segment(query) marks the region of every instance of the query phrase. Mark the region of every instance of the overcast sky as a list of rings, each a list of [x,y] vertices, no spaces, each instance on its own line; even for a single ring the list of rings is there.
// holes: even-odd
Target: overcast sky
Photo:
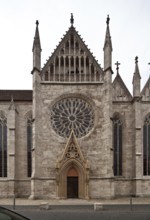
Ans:
[[[35,21],[39,19],[39,27],[42,51],[42,68],[43,65],[54,50],[70,26],[70,14],[73,13],[74,17],[74,26],[90,49],[103,68],[103,49],[106,27],[106,18],[109,13],[110,19],[110,30],[112,39],[113,51],[113,65],[112,65],[114,73],[113,78],[116,76],[116,67],[114,64],[117,60],[121,63],[119,72],[126,85],[132,94],[132,81],[135,65],[135,56],[139,56],[139,65],[140,73],[142,78],[141,83],[142,89],[150,74],[150,65],[147,64],[150,62],[150,0],[56,0],[0,0],[0,83],[0,89],[32,89],[32,77],[31,73],[32,69],[32,48],[35,31]]]

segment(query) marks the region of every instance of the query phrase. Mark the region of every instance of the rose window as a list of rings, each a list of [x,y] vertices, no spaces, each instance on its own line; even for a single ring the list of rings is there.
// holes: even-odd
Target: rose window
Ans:
[[[91,105],[83,99],[79,98],[65,98],[55,103],[57,104],[54,104],[51,110],[51,123],[53,128],[58,135],[65,137],[69,137],[71,130],[73,130],[77,138],[78,137],[79,138],[85,135],[92,129],[94,122],[94,113]]]

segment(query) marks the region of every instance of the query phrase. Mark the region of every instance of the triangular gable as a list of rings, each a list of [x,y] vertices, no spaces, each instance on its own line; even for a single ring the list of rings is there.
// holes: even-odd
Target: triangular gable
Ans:
[[[84,83],[89,82],[103,82],[103,71],[102,69],[93,55],[90,51],[85,43],[73,26],[71,26],[64,37],[63,37],[61,41],[54,51],[51,56],[47,61],[42,70],[41,76],[43,81],[47,82],[46,81],[58,83],[67,82],[79,83],[84,82]]]
[[[142,101],[150,101],[150,77],[149,77],[141,93],[142,99]]]
[[[84,158],[80,149],[80,147],[78,143],[73,130],[72,130],[68,139],[68,141],[65,148],[61,161],[65,162],[66,161],[70,159],[73,159],[78,160],[82,162],[84,161]]]
[[[112,86],[113,88],[113,101],[130,101],[132,100],[132,96],[127,88],[124,83],[119,73],[117,73],[117,75],[113,82]]]

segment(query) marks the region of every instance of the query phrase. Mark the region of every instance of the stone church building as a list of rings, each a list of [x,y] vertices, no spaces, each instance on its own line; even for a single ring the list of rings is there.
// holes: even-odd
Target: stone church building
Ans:
[[[74,26],[73,14],[70,20],[71,25],[59,44],[47,61],[45,65],[41,68],[41,48],[38,21],[36,23],[35,37],[33,43],[33,66],[32,73],[33,87],[32,91],[28,90],[0,90],[0,197],[9,197],[15,195],[18,197],[28,197],[32,199],[79,198],[87,199],[102,198],[114,198],[120,196],[150,196],[150,77],[147,81],[143,89],[140,88],[141,78],[138,63],[138,57],[135,58],[135,68],[133,71],[133,94],[131,94],[122,79],[119,73],[119,62],[116,63],[117,69],[117,73],[113,81],[112,78],[112,45],[109,26],[109,16],[106,22],[106,31],[103,50],[104,56],[104,63],[102,68],[88,48]]]

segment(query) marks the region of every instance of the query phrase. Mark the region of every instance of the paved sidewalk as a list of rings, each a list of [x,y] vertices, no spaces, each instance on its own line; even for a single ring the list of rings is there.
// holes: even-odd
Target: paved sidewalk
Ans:
[[[75,199],[57,200],[59,199],[47,200],[34,200],[18,198],[15,199],[15,204],[18,206],[32,206],[32,205],[36,206],[40,205],[44,203],[48,203],[50,205],[92,205],[95,203],[102,203],[105,205],[126,205],[130,204],[131,200],[131,198],[127,198],[128,197],[124,198],[108,200],[103,200],[99,199],[95,200],[91,200]],[[150,204],[150,198],[132,198],[132,204]],[[12,198],[0,198],[0,205],[13,205],[14,203],[14,199]]]

